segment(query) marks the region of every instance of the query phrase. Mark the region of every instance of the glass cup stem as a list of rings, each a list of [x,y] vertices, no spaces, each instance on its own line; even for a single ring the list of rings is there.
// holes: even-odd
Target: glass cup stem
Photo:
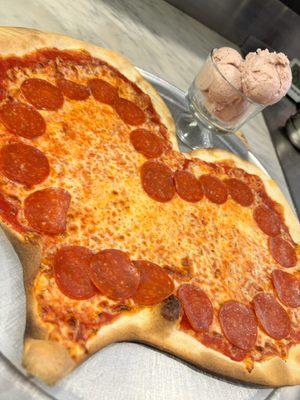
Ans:
[[[203,125],[199,125],[197,121],[193,116],[193,115],[187,112],[180,115],[176,123],[177,127],[177,134],[180,140],[190,148],[193,149],[204,148],[208,148],[213,147],[212,138],[212,132]]]

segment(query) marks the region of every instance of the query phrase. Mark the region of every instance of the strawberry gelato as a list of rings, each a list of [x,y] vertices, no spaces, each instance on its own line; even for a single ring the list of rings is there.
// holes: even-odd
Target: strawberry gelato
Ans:
[[[227,123],[231,123],[243,116],[248,109],[248,105],[246,101],[242,98],[237,98],[232,102],[228,104],[222,104],[215,102],[211,102],[207,99],[205,103],[206,108],[209,112],[220,120]]]
[[[226,47],[215,50],[213,54],[213,59],[219,69],[217,69],[209,62],[206,63],[201,72],[196,79],[196,83],[198,87],[209,100],[211,102],[227,104],[235,100],[239,94],[237,90],[241,90],[242,87],[240,69],[239,71],[240,66],[243,61],[242,57],[236,50]]]
[[[251,100],[260,104],[267,105],[273,104],[279,101],[287,92],[290,87],[292,79],[291,69],[288,58],[282,53],[270,52],[267,50],[259,50],[257,52],[249,53],[246,57],[244,62],[241,67],[242,79],[242,85],[243,91]]]
[[[212,61],[209,57],[195,80],[196,88],[200,90],[204,98],[203,101],[207,111],[221,121],[231,125],[236,123],[251,112],[256,105],[248,101],[250,100],[261,105],[267,105],[276,103],[285,95],[291,84],[292,75],[288,59],[284,54],[275,52],[271,53],[267,50],[257,50],[257,52],[248,54],[245,60],[236,50],[228,47],[224,47],[214,51],[212,55]]]
[[[241,75],[239,69],[229,64],[222,64],[218,65],[218,71],[214,69],[212,72],[213,79],[209,87],[207,95],[210,101],[211,101],[223,104],[227,104],[232,102],[239,98],[240,96],[239,92],[242,88]],[[227,83],[230,82],[230,84]]]
[[[239,69],[241,65],[243,62],[243,58],[240,53],[236,50],[232,48],[228,47],[223,47],[214,51],[213,55],[213,59],[216,64],[220,65],[224,64],[225,65],[231,65]]]
[[[209,112],[219,119],[225,122],[230,122],[240,117],[244,112],[247,106],[247,102],[241,93],[242,87],[241,75],[240,68],[243,62],[243,58],[235,49],[224,47],[214,51],[213,56],[214,65],[208,60],[196,80],[197,87],[202,90],[202,93],[205,97],[205,107]]]

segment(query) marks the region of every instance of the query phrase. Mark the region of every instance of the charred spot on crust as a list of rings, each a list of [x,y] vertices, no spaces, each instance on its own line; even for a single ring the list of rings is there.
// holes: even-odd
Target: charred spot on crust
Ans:
[[[167,299],[163,301],[161,310],[161,314],[163,318],[169,321],[177,321],[180,316],[182,312],[182,310],[181,305],[178,299],[175,295],[170,295]]]
[[[113,310],[117,312],[125,311],[129,311],[131,309],[128,305],[124,304],[119,304],[117,305],[112,307]]]

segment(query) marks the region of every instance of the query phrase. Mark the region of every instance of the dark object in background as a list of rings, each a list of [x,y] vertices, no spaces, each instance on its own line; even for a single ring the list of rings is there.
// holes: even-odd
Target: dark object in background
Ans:
[[[287,6],[292,10],[298,14],[300,15],[300,4],[299,0],[279,0]]]
[[[300,63],[299,59],[294,58],[291,62],[292,78],[292,84],[290,89],[288,93],[290,97],[294,100],[295,103],[300,103]]]
[[[259,47],[265,48],[265,47],[284,52],[291,59],[299,57],[300,51],[300,17],[296,12],[299,8],[300,4],[300,0],[283,0],[287,4],[294,8],[292,10],[279,0],[200,0],[166,0],[170,3],[236,44],[246,53],[255,50]]]
[[[300,109],[298,112],[289,118],[286,124],[286,132],[292,144],[299,150],[300,150]],[[299,186],[300,184],[300,176],[299,178]]]
[[[296,105],[286,97],[279,102],[264,109],[264,117],[274,146],[284,174],[299,218],[300,218],[300,152],[295,145],[293,145],[290,139],[288,129],[289,129],[286,125],[287,120],[297,112]],[[295,117],[291,119],[294,120]]]

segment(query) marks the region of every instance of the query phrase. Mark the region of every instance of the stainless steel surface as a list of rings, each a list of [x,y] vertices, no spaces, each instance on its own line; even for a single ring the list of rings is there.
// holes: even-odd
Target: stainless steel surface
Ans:
[[[286,124],[286,131],[289,139],[294,146],[299,150],[300,150],[300,112],[298,112],[298,113],[289,118]]]
[[[296,58],[295,58],[291,60],[290,64],[292,72],[292,83],[290,88],[288,92],[289,97],[296,103],[300,103],[300,60]],[[300,1],[299,4],[300,6]]]
[[[116,400],[176,400],[180,399],[191,400],[255,400],[280,399],[280,390],[252,385],[226,379],[200,370],[171,356],[145,346],[132,343],[122,343],[111,345],[96,354],[66,378],[54,387],[50,388],[33,379],[25,378],[25,373],[21,367],[22,339],[25,320],[25,301],[20,263],[14,251],[0,230],[0,260],[1,270],[0,293],[0,350],[3,355],[0,361],[0,400],[26,400],[32,399],[45,400],[50,398],[60,400]],[[183,92],[147,72],[143,72],[144,76],[157,88],[168,105],[175,119],[185,108],[184,96]],[[260,163],[251,152],[245,156],[261,167]],[[289,400],[296,400],[297,391],[293,395]],[[291,395],[289,389],[284,396]],[[227,143],[221,143],[224,148]],[[188,149],[182,147],[183,152]]]
[[[279,51],[283,51],[291,58],[299,56],[300,52],[300,16],[286,6],[278,0],[212,0],[208,1],[204,0],[168,0],[169,3],[175,6],[235,43],[246,51],[253,50],[253,47],[269,47]]]
[[[300,218],[300,151],[290,142],[285,126],[287,119],[296,113],[296,107],[294,103],[285,98],[278,103],[265,109],[264,113],[265,120],[269,129],[271,137],[279,159],[283,171],[297,212]]]

